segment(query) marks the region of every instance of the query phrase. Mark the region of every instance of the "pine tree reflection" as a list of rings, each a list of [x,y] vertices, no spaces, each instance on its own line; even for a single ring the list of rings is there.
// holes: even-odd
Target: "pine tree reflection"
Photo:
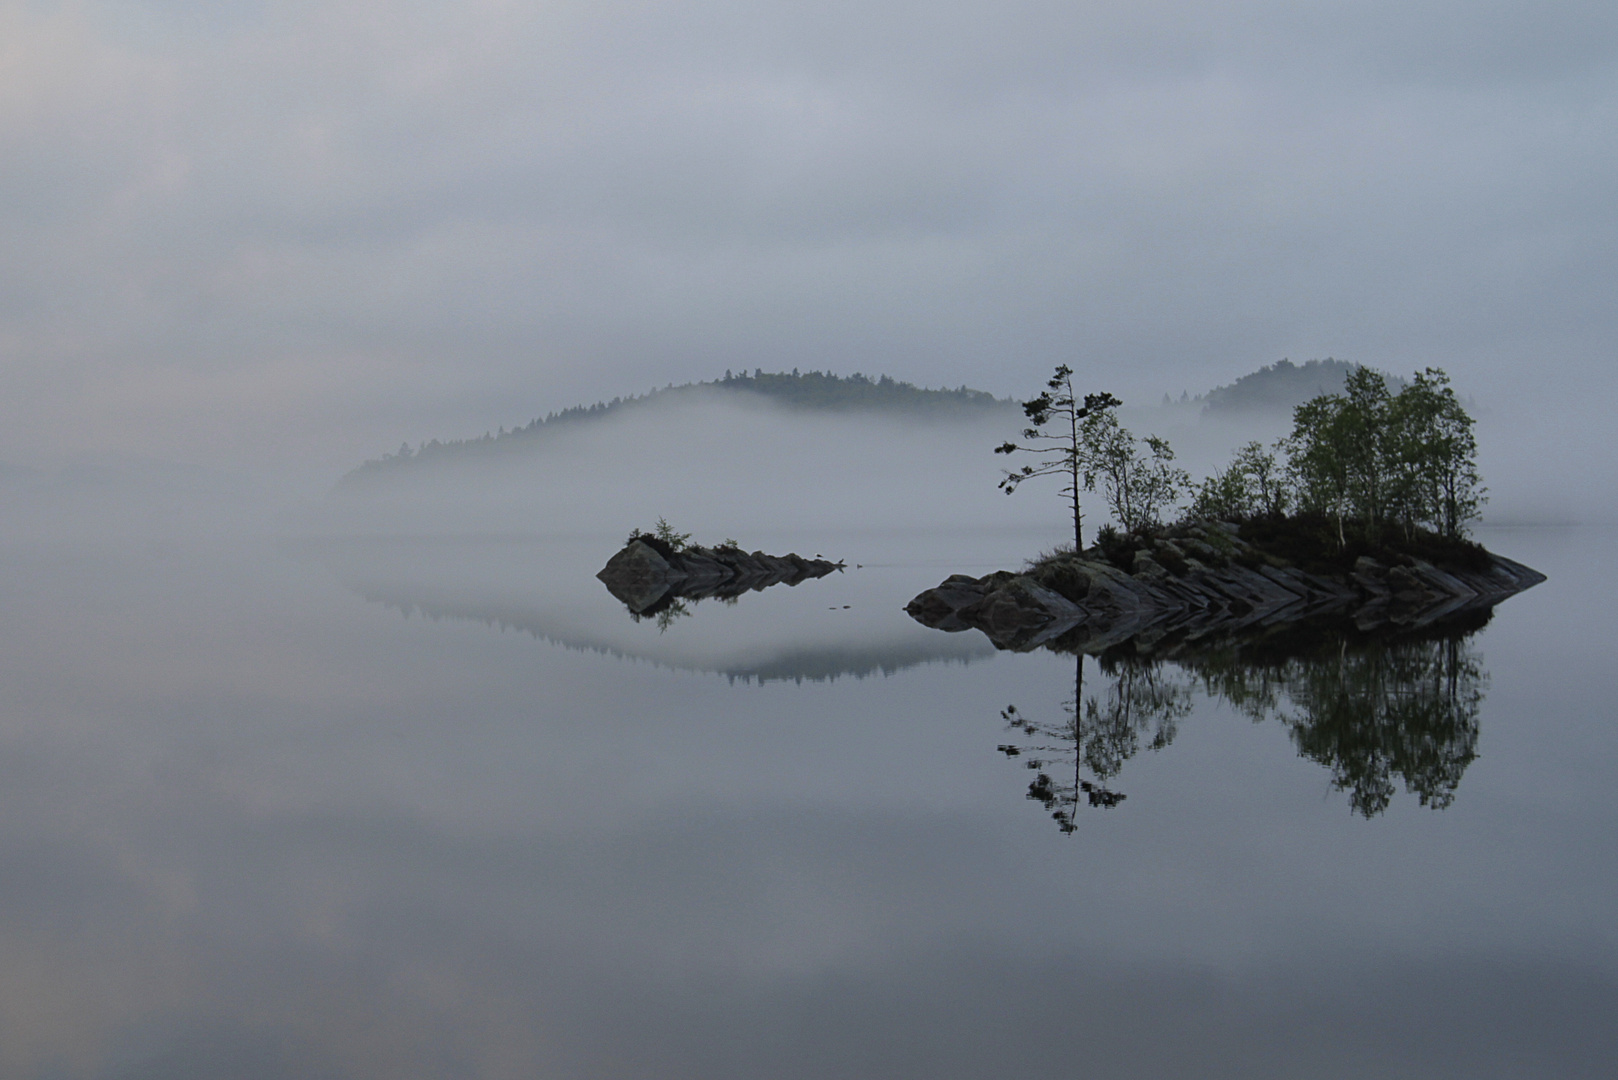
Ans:
[[[1160,665],[1135,658],[1100,658],[1099,666],[1106,683],[1105,695],[1084,697],[1084,654],[1075,655],[1075,695],[1062,706],[1067,719],[1049,724],[1029,719],[1012,704],[1001,714],[1010,729],[1029,742],[1000,744],[999,750],[1009,757],[1028,756],[1024,766],[1038,773],[1029,786],[1027,797],[1044,805],[1064,833],[1075,830],[1075,813],[1082,802],[1090,807],[1113,808],[1127,796],[1107,786],[1127,761],[1140,751],[1144,736],[1146,748],[1156,751],[1170,744],[1177,731],[1177,721],[1191,711],[1190,685],[1175,679]],[[1047,769],[1057,772],[1063,779],[1055,780]]]
[[[1179,721],[1191,711],[1194,690],[1226,703],[1256,722],[1275,719],[1285,727],[1300,755],[1328,768],[1334,788],[1347,794],[1351,811],[1367,818],[1385,812],[1400,784],[1424,806],[1442,809],[1453,801],[1463,773],[1476,756],[1481,706],[1488,679],[1477,651],[1468,642],[1488,617],[1412,635],[1382,636],[1327,630],[1206,643],[1130,643],[1113,647],[1096,658],[1104,689],[1085,697],[1083,652],[1075,656],[1075,689],[1058,722],[1035,721],[1011,705],[1000,714],[1018,739],[998,748],[1037,772],[1027,797],[1044,805],[1063,832],[1073,832],[1079,807],[1113,808],[1126,798],[1113,785],[1126,763],[1144,749],[1161,750],[1174,739]]]

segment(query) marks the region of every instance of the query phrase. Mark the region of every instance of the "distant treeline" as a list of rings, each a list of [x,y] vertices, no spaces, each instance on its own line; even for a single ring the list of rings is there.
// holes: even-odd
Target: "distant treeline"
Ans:
[[[561,430],[570,430],[577,424],[694,395],[743,394],[766,399],[791,408],[818,411],[866,411],[929,417],[964,417],[1013,408],[1011,402],[963,385],[954,389],[925,389],[884,375],[872,378],[857,372],[846,377],[824,372],[768,373],[756,368],[752,374],[726,372],[722,379],[655,388],[647,394],[576,406],[538,418],[523,426],[464,440],[427,441],[413,449],[407,442],[397,452],[367,461],[343,477],[343,485],[366,482],[414,465],[523,451]]]
[[[925,389],[884,375],[873,379],[857,372],[846,377],[815,371],[802,374],[796,369],[789,373],[766,373],[756,368],[752,375],[726,372],[724,378],[713,383],[700,383],[694,385],[759,394],[785,405],[813,409],[859,409],[937,415],[965,415],[1012,407],[1010,400],[998,399],[988,392],[970,389],[964,385],[954,389]]]

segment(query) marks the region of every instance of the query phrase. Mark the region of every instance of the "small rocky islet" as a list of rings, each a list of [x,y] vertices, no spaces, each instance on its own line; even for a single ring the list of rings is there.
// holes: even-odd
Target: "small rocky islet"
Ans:
[[[635,535],[596,575],[613,595],[637,616],[656,614],[678,600],[726,599],[781,584],[790,586],[843,569],[845,563],[796,555],[773,556],[760,551],[746,552],[734,545],[676,547],[655,535]]]
[[[1128,642],[1141,649],[1241,635],[1275,633],[1296,625],[1328,623],[1365,634],[1416,632],[1484,613],[1504,599],[1547,579],[1543,574],[1470,543],[1451,542],[1445,557],[1430,559],[1396,549],[1335,559],[1303,558],[1262,523],[1206,521],[1042,557],[1020,573],[1001,571],[978,578],[957,574],[914,598],[905,610],[921,624],[944,631],[982,630],[999,649],[1024,651],[1045,647],[1094,655]]]

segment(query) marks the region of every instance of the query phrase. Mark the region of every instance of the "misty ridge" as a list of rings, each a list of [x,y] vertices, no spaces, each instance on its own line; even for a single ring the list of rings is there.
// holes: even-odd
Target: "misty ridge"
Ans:
[[[609,535],[617,542],[632,529],[648,527],[660,517],[709,537],[746,536],[750,545],[812,546],[834,531],[925,526],[1037,523],[1042,515],[1018,512],[1006,519],[992,489],[997,470],[987,447],[1018,426],[1017,410],[995,402],[943,420],[925,413],[793,407],[754,393],[737,393],[708,385],[670,391],[540,425],[529,433],[414,453],[357,470],[319,507],[321,526],[341,532],[519,532]]]
[[[586,422],[641,416],[652,410],[701,396],[747,404],[771,402],[792,410],[831,412],[867,412],[927,419],[970,419],[1012,408],[1014,403],[962,385],[957,389],[923,389],[885,375],[872,379],[858,372],[846,377],[819,372],[766,373],[756,368],[753,374],[725,372],[724,379],[654,388],[646,394],[563,409],[511,430],[504,429],[473,439],[422,442],[414,451],[407,442],[396,452],[366,462],[343,477],[341,485],[359,488],[410,467],[421,467],[532,451]]]
[[[562,409],[515,428],[461,440],[430,438],[365,462],[346,473],[320,511],[320,527],[342,531],[620,533],[662,517],[688,527],[806,544],[831,531],[965,527],[1045,530],[1059,519],[1042,500],[1006,500],[994,490],[1003,473],[988,450],[1020,429],[1023,419],[1016,401],[969,388],[927,389],[879,375],[755,371],[667,387],[639,396]],[[1284,359],[1202,394],[1144,404],[1126,402],[1117,414],[1130,430],[1167,439],[1179,465],[1198,481],[1225,467],[1235,449],[1253,440],[1269,443],[1290,431],[1295,407],[1320,394],[1339,392],[1354,363],[1328,358],[1296,365]],[[1547,481],[1494,443],[1509,441],[1510,416],[1483,410],[1478,419],[1480,455],[1491,497],[1486,521],[1569,520],[1579,516],[1566,472]],[[1106,371],[1086,374],[1094,385],[1105,385]],[[1387,385],[1396,391],[1408,383],[1390,374]]]
[[[517,426],[457,440],[452,432],[411,432],[422,440],[359,465],[291,468],[274,461],[243,465],[106,454],[52,469],[0,464],[1,528],[15,534],[93,537],[107,520],[127,535],[214,535],[245,531],[283,535],[525,533],[621,536],[660,517],[707,533],[749,535],[750,542],[800,545],[845,530],[1022,529],[1040,543],[1060,535],[1060,513],[1044,499],[1006,499],[994,490],[1003,473],[989,450],[1021,429],[1023,419],[1014,400],[965,387],[931,390],[881,376],[754,372],[663,388],[641,396],[564,409]],[[1210,391],[1127,400],[1117,414],[1131,431],[1165,437],[1193,479],[1212,475],[1247,441],[1271,442],[1290,431],[1292,407],[1316,393],[1335,391],[1352,363],[1325,360],[1268,365]],[[1591,455],[1557,456],[1545,448],[1568,428],[1484,402],[1476,408],[1479,461],[1490,494],[1484,525],[1611,521],[1618,503],[1618,480]],[[1106,386],[1107,369],[1099,364],[1082,373],[1093,385]]]
[[[442,441],[435,438],[368,461],[343,476],[341,487],[360,489],[406,470],[531,451],[589,422],[639,415],[687,399],[703,396],[745,405],[770,402],[798,412],[852,413],[938,421],[972,420],[1018,408],[1017,401],[966,387],[928,389],[882,375],[872,379],[859,372],[844,377],[821,371],[768,373],[756,368],[752,374],[726,372],[722,379],[655,388],[643,395],[566,408],[507,431],[504,427],[477,438]],[[1317,395],[1339,393],[1355,364],[1328,358],[1295,365],[1285,359],[1194,398],[1183,392],[1180,403],[1192,402],[1206,417],[1289,412]],[[1393,377],[1389,386],[1403,388],[1404,380]],[[1162,404],[1171,410],[1175,404],[1166,393]]]

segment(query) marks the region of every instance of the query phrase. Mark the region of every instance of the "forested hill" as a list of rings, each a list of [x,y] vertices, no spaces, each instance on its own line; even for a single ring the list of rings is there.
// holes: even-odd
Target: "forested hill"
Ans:
[[[1334,394],[1342,391],[1347,375],[1359,365],[1329,358],[1296,365],[1285,359],[1237,379],[1234,383],[1209,391],[1203,398],[1205,414],[1213,416],[1232,416],[1255,412],[1290,412],[1294,407],[1322,394]]]
[[[423,465],[522,452],[536,447],[559,432],[631,410],[650,409],[699,394],[768,400],[790,408],[826,412],[868,412],[915,417],[964,418],[1014,410],[1014,402],[963,386],[956,389],[925,389],[884,376],[874,378],[858,373],[844,377],[822,372],[767,373],[756,369],[752,374],[727,372],[722,379],[654,389],[647,394],[569,408],[531,421],[528,425],[467,440],[428,441],[413,449],[406,443],[396,452],[364,463],[342,477],[341,486],[359,485]]]

